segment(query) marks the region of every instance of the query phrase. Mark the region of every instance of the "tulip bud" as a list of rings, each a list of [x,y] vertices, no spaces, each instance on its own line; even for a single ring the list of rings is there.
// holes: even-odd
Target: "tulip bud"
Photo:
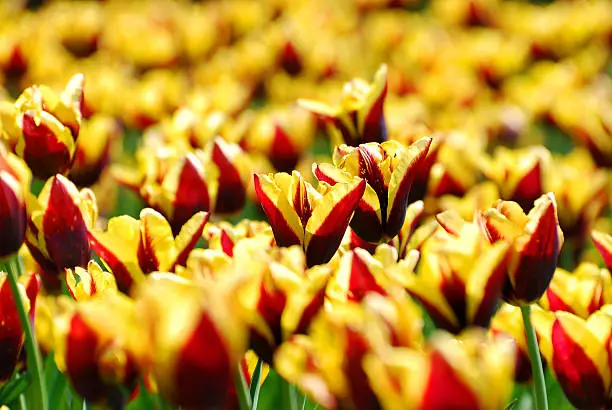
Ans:
[[[478,222],[490,242],[505,241],[511,245],[508,265],[506,282],[502,291],[504,300],[515,305],[529,304],[538,300],[547,289],[555,271],[561,247],[563,243],[563,233],[559,226],[555,197],[551,192],[540,197],[535,203],[531,211],[526,215],[517,203],[499,200],[494,207],[478,214]]]
[[[405,219],[410,191],[415,171],[426,157],[432,138],[422,138],[407,148],[397,141],[388,141],[381,144],[363,144],[356,148],[343,145],[336,147],[334,154],[334,165],[329,164],[313,165],[313,171],[318,180],[332,185],[347,181],[356,176],[364,178],[367,182],[365,193],[360,201],[350,225],[358,236],[366,241],[374,243],[388,242],[400,232]]]
[[[26,234],[26,243],[33,257],[42,269],[42,278],[51,287],[59,287],[59,276],[64,273],[65,268],[86,267],[90,259],[90,248],[87,237],[88,230],[93,224],[97,217],[97,207],[95,197],[92,191],[85,189],[79,191],[73,183],[61,175],[57,175],[47,181],[37,199],[33,197],[28,202],[27,210],[29,219]]]
[[[24,242],[27,219],[25,200],[26,193],[29,192],[29,186],[31,177],[30,172],[24,162],[14,155],[6,152],[4,145],[0,145],[0,230],[2,233],[0,240],[0,258],[4,258],[9,256],[18,252]]]
[[[32,171],[33,175],[40,179],[46,179],[57,173],[64,173],[71,167],[81,124],[81,106],[83,99],[83,78],[82,74],[76,74],[68,83],[66,87],[59,96],[46,86],[33,86],[25,90],[16,101],[12,109],[6,106],[2,108],[3,124],[6,135],[16,154],[23,158]]]
[[[539,340],[540,348],[553,373],[571,404],[582,409],[588,409],[609,408],[612,391],[610,359],[612,351],[612,346],[610,342],[612,337],[612,310],[601,310],[584,319],[564,311],[548,312],[539,309],[533,311],[532,318]]]

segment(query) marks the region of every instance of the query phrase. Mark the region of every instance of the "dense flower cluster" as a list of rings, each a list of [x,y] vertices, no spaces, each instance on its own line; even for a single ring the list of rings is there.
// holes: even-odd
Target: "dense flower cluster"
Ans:
[[[39,384],[42,410],[65,398],[111,407],[250,410],[258,408],[314,408],[315,404],[331,410],[423,409],[504,409],[517,399],[515,385],[539,381],[540,350],[549,380],[578,409],[612,409],[612,240],[610,173],[612,158],[612,1],[578,0],[536,4],[498,0],[182,1],[47,2],[34,12],[19,1],[0,3],[0,263],[0,406],[26,403],[23,383]]]

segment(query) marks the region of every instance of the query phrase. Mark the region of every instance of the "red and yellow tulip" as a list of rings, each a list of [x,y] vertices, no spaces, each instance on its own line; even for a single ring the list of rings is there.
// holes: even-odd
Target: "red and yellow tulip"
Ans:
[[[332,185],[348,181],[357,176],[363,178],[367,181],[365,192],[358,205],[351,223],[351,227],[359,237],[368,242],[376,243],[387,242],[394,238],[400,231],[405,219],[411,185],[416,171],[425,159],[432,140],[425,137],[407,147],[396,141],[387,141],[381,144],[375,143],[363,144],[357,147],[352,147],[345,145],[337,146],[334,152],[334,164],[313,164],[313,171],[318,180]]]
[[[534,206],[528,214],[524,213],[520,205],[515,202],[499,200],[494,207],[480,213],[478,217],[480,226],[490,242],[504,241],[510,244],[510,251],[506,282],[503,288],[503,297],[507,302],[518,305],[532,303],[538,300],[547,289],[555,271],[563,240],[563,234],[559,225],[556,202],[553,193],[547,193],[536,200]]]
[[[27,219],[26,208],[26,194],[29,190],[31,174],[28,168],[22,160],[13,154],[7,152],[3,144],[0,145],[0,231],[4,233],[0,239],[0,257],[4,258],[17,253],[21,247],[25,239],[25,235]]]
[[[291,175],[286,173],[268,174],[258,174],[254,176],[255,188],[258,198],[272,228],[276,242],[280,246],[300,245],[305,250],[308,267],[327,262],[334,256],[346,231],[354,211],[362,197],[366,188],[366,181],[356,177],[347,178],[345,182],[339,183],[332,186],[326,183],[321,183],[318,190],[305,180],[298,171],[294,171]]]

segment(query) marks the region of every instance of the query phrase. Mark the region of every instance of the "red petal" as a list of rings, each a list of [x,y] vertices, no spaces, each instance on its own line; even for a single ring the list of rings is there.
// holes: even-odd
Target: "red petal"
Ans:
[[[26,222],[27,218],[25,204],[16,193],[11,185],[4,180],[4,177],[0,177],[0,231],[2,234],[0,237],[0,257],[5,257],[18,252],[25,239]],[[8,178],[12,178],[4,173],[0,175],[4,175]]]
[[[65,184],[70,182],[63,182],[60,177],[54,177],[50,191],[48,205],[44,215],[42,227],[46,244],[46,248],[50,258],[55,264],[58,270],[62,271],[66,268],[73,268],[77,266],[86,267],[90,259],[90,249],[88,239],[88,230],[80,210],[71,196]]]
[[[460,378],[439,352],[433,351],[431,358],[431,370],[429,375],[428,382],[421,404],[420,408],[430,410],[443,410],[452,408],[457,409],[473,409],[475,410],[480,408],[478,398],[474,393]]]
[[[555,371],[557,379],[569,401],[575,406],[579,408],[603,408],[606,400],[607,393],[599,372],[596,366],[580,345],[565,333],[559,321],[555,321],[553,325],[551,342],[553,346],[553,353],[552,366]]]
[[[200,211],[210,211],[210,199],[208,191],[208,187],[202,175],[198,172],[198,168],[194,161],[199,161],[191,155],[187,155],[178,183],[174,204],[174,211],[170,222],[173,230],[174,234],[178,233],[183,225],[195,214]]]
[[[219,170],[219,188],[216,200],[215,208],[215,212],[221,214],[233,213],[241,210],[245,204],[246,198],[246,189],[243,183],[240,175],[238,171],[231,161],[226,156],[215,140],[212,151],[212,159]]]
[[[27,113],[23,115],[23,135],[25,142],[25,147],[23,157],[35,176],[40,179],[45,180],[57,173],[63,173],[67,171],[71,164],[71,154],[66,146],[58,140],[57,136],[43,123],[36,125],[35,121],[31,114]]]

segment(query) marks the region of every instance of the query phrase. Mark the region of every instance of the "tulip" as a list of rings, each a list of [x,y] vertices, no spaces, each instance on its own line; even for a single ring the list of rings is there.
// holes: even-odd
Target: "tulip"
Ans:
[[[424,351],[419,351],[404,349],[394,349],[368,354],[362,362],[370,384],[381,403],[379,407],[366,407],[371,408],[399,409],[403,408],[437,410],[453,408],[462,409],[498,409],[505,408],[513,387],[513,358],[514,344],[504,339],[487,340],[483,331],[470,330],[455,338],[441,330],[431,338]]]
[[[400,232],[405,219],[409,194],[415,171],[425,159],[431,142],[431,138],[422,138],[407,148],[397,141],[388,141],[381,144],[373,143],[363,144],[355,148],[344,145],[336,147],[334,154],[334,165],[328,164],[313,165],[313,171],[318,180],[332,185],[350,180],[356,176],[364,178],[367,182],[364,194],[358,205],[351,223],[353,229],[359,237],[368,242],[375,243],[388,242]]]
[[[357,248],[344,254],[335,269],[331,280],[327,288],[328,298],[347,302],[359,302],[370,293],[377,293],[381,295],[387,295],[391,288],[398,285],[400,280],[413,272],[418,260],[418,252],[412,254],[405,260],[397,262],[397,249],[387,245],[379,245],[373,255],[364,249]]]
[[[551,155],[549,151],[542,147],[537,146],[518,150],[511,150],[501,147],[495,151],[493,158],[483,157],[482,166],[482,171],[486,178],[496,183],[499,188],[502,199],[517,202],[525,212],[529,211],[534,201],[544,193],[545,174],[548,170]]]
[[[246,350],[247,330],[241,318],[240,309],[234,297],[237,281],[209,283],[205,286],[198,286],[177,276],[157,273],[153,275],[138,288],[137,295],[137,310],[140,315],[142,325],[149,336],[145,342],[144,356],[140,361],[143,370],[152,374],[163,397],[178,406],[189,408],[207,409],[224,408],[235,371]]]
[[[525,330],[520,310],[518,307],[504,303],[492,318],[490,324],[490,333],[497,337],[505,336],[513,338],[517,346],[515,358],[515,380],[520,383],[531,381],[532,375],[530,361]]]
[[[109,163],[112,143],[118,139],[121,131],[117,123],[113,118],[98,114],[83,122],[80,132],[80,139],[74,157],[74,161],[70,170],[69,176],[72,181],[79,186],[89,186],[94,184],[99,178],[103,171]]]
[[[0,108],[5,137],[18,156],[24,159],[32,171],[33,175],[40,179],[46,179],[57,173],[65,173],[71,166],[76,147],[76,141],[79,134],[81,122],[81,106],[83,99],[83,85],[84,77],[80,74],[76,74],[68,83],[66,87],[59,96],[46,86],[33,86],[25,90],[16,101],[14,106],[6,105]]]
[[[275,169],[282,172],[289,172],[295,169],[301,156],[310,148],[315,136],[315,124],[311,116],[303,110],[295,109],[277,109],[265,111],[256,118],[253,125],[244,142],[245,147],[249,151],[260,152],[267,156]]]
[[[329,131],[335,144],[343,143],[352,146],[357,146],[362,143],[367,143],[371,142],[380,143],[387,140],[387,129],[383,109],[387,91],[387,67],[384,65],[379,68],[374,77],[374,81],[371,85],[360,79],[354,79],[344,85],[341,103],[333,107],[319,102],[307,100],[299,100],[297,104],[314,113],[330,125]]]
[[[464,222],[456,213],[449,211],[436,216],[448,230],[448,218],[458,218],[461,223],[450,233],[440,232],[426,241],[421,251],[421,258],[417,274],[409,275],[406,279],[406,288],[413,296],[420,301],[439,327],[450,332],[458,333],[469,326],[487,327],[495,311],[501,296],[501,290],[504,283],[509,246],[501,241],[490,245],[476,224]]]
[[[274,241],[272,231],[269,224],[263,221],[254,221],[247,219],[243,219],[234,226],[225,221],[221,221],[215,224],[207,224],[203,236],[208,242],[208,249],[222,250],[228,257],[232,257],[234,249],[238,242],[244,239],[262,236],[268,238],[271,247]]]
[[[272,364],[273,353],[282,342],[288,340],[292,335],[306,333],[312,320],[323,307],[326,288],[330,273],[329,267],[325,266],[306,267],[306,257],[302,249],[298,246],[270,249],[255,241],[243,241],[237,246],[234,257],[234,269],[238,272],[250,271],[252,275],[238,295],[246,309],[254,318],[249,324],[251,331],[251,347],[262,360]]]
[[[97,217],[97,207],[95,197],[92,191],[88,189],[78,190],[74,184],[66,178],[58,174],[48,180],[37,198],[31,196],[27,203],[28,223],[26,233],[26,243],[33,257],[42,269],[41,274],[44,281],[50,286],[59,287],[59,276],[64,273],[65,268],[86,267],[90,259],[91,252],[87,237],[88,228],[92,226]]]
[[[612,403],[612,377],[610,367],[612,328],[612,315],[610,310],[601,310],[594,313],[585,319],[565,311],[547,312],[540,309],[533,311],[533,322],[539,337],[541,350],[554,375],[571,404],[582,409],[602,409],[609,408]]]
[[[29,186],[31,177],[30,172],[24,162],[13,154],[7,153],[4,145],[0,145],[0,230],[4,233],[0,239],[0,258],[5,258],[18,252],[24,242],[27,219],[25,199],[26,192],[29,192]]]
[[[5,272],[1,272],[0,275],[0,374],[0,385],[2,385],[10,379],[18,362],[19,357],[24,341],[24,333],[22,329],[14,298],[9,285],[9,281]],[[30,311],[30,305],[27,297],[25,288],[22,284],[18,284],[18,288],[21,295],[21,299],[27,304],[23,307],[26,311]]]
[[[201,236],[209,216],[207,212],[199,212],[192,216],[182,227],[178,235],[174,237],[168,221],[158,212],[150,208],[146,208],[141,211],[139,221],[127,215],[111,218],[106,231],[94,230],[89,230],[89,239],[91,246],[114,275],[118,287],[123,293],[128,293],[135,282],[143,281],[144,275],[156,271],[173,272],[178,265],[184,265],[190,253],[196,245]]]
[[[135,316],[134,301],[120,294],[116,293],[95,297],[76,303],[63,296],[57,301],[56,312],[52,319],[55,361],[59,370],[66,375],[78,394],[92,403],[106,403],[117,406],[122,400],[119,385],[133,390],[137,382],[138,372],[135,359],[141,355],[143,336],[140,332],[141,327]]]
[[[557,261],[563,241],[563,234],[559,226],[555,196],[551,193],[547,193],[536,200],[531,211],[526,215],[517,203],[508,201],[498,201],[494,207],[480,213],[478,217],[481,228],[486,235],[490,242],[505,241],[511,245],[506,282],[502,292],[504,300],[514,305],[527,305],[540,299],[548,287],[556,268]]]
[[[285,173],[269,174],[255,174],[254,180],[257,196],[272,228],[276,242],[280,246],[300,245],[305,250],[308,267],[328,262],[336,252],[346,231],[351,217],[366,188],[366,181],[356,177],[350,178],[344,183],[339,183],[331,186],[322,182],[318,191],[310,183],[306,182],[299,172],[295,171],[290,175]]]
[[[592,239],[595,246],[603,259],[605,264],[609,268],[607,269],[612,269],[612,236],[601,231],[593,230],[591,234]]]
[[[572,273],[560,268],[557,269],[551,282],[549,287],[540,302],[541,305],[552,312],[561,311],[565,311],[585,319],[601,308],[606,304],[612,304],[612,277],[607,269],[601,269],[592,263],[584,262],[579,265]]]

